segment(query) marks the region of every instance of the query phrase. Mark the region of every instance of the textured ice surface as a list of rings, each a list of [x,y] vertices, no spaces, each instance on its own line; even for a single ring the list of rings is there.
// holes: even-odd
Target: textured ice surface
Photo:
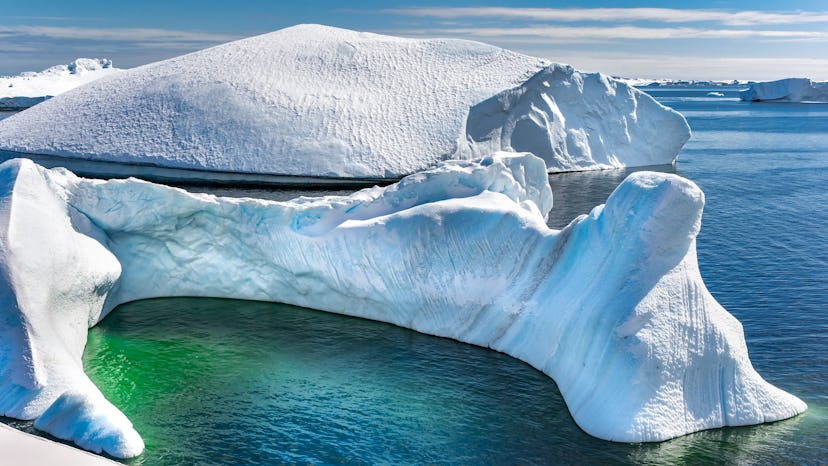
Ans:
[[[626,166],[644,166],[670,163],[686,141],[689,131],[684,120],[663,111],[663,107],[653,99],[642,98],[640,91],[604,75],[581,73],[568,66],[552,65],[539,72],[527,81],[516,87],[505,91],[472,107],[466,121],[466,136],[473,154],[480,156],[503,150],[532,153],[544,159],[550,172],[573,171]]]
[[[111,59],[99,59],[79,58],[66,65],[60,65],[54,66],[40,72],[27,72],[16,76],[0,77],[0,109],[21,109],[30,107],[51,97],[61,94],[79,86],[115,73],[121,70],[112,66]]]
[[[481,161],[451,161],[385,188],[366,189],[345,197],[301,198],[289,202],[220,198],[136,180],[101,181],[78,178],[64,169],[47,170],[20,158],[0,165],[0,287],[0,415],[37,420],[37,427],[93,450],[131,457],[143,447],[128,421],[104,399],[83,372],[80,360],[88,329],[121,302],[164,296],[199,296],[274,301],[377,320],[501,351],[531,364],[556,380],[574,420],[588,433],[605,439],[630,442],[657,441],[708,428],[766,422],[791,417],[807,408],[803,402],[763,381],[750,364],[740,323],[716,302],[702,283],[696,260],[695,239],[700,227],[704,196],[692,182],[671,174],[641,172],[633,174],[616,189],[607,202],[560,230],[550,230],[543,220],[552,203],[544,163],[533,155],[500,153]]]
[[[301,25],[124,71],[115,77],[69,92],[0,122],[0,149],[80,158],[216,171],[330,177],[395,178],[434,166],[440,160],[484,156],[493,149],[536,151],[553,171],[671,163],[690,133],[682,116],[627,85],[599,74],[585,74],[535,58],[477,42],[447,39],[425,40],[405,39],[314,25]]]
[[[768,101],[791,102],[828,102],[828,82],[824,82],[812,81],[807,78],[789,78],[775,81],[754,83],[749,83],[749,88],[740,92],[740,99],[746,101]]]

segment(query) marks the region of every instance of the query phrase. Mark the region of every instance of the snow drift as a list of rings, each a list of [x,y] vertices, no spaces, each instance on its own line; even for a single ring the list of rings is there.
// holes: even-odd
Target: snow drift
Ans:
[[[27,72],[16,76],[6,77],[0,77],[0,110],[18,110],[28,108],[45,100],[68,91],[82,85],[115,73],[122,70],[112,67],[112,61],[108,59],[101,59],[79,58],[66,65],[60,65],[54,66],[40,72]]]
[[[567,67],[481,43],[459,40],[419,40],[398,38],[315,25],[301,25],[124,71],[115,77],[80,88],[0,122],[0,150],[211,171],[346,178],[395,178],[431,167],[441,160],[477,157],[495,149],[522,151],[537,149],[551,171],[576,170],[672,163],[690,133],[684,118],[638,90],[602,75],[581,73]]]
[[[776,81],[753,83],[749,83],[749,88],[740,92],[740,99],[744,101],[767,101],[790,102],[828,102],[828,82],[824,81],[822,82],[812,81],[807,78],[788,78]]]
[[[532,365],[555,379],[574,419],[585,431],[600,438],[626,442],[657,441],[708,428],[766,422],[790,417],[806,409],[805,403],[765,382],[751,366],[740,323],[717,303],[701,282],[694,243],[701,224],[704,195],[692,182],[674,175],[642,172],[630,175],[602,205],[560,230],[549,230],[543,219],[553,203],[544,163],[530,154],[499,153],[478,161],[450,161],[386,187],[366,189],[345,197],[300,198],[289,202],[220,198],[136,180],[103,181],[79,178],[64,169],[47,170],[21,158],[0,165],[0,286],[0,415],[36,420],[37,427],[92,450],[127,458],[141,452],[143,443],[126,418],[104,398],[83,372],[81,356],[88,330],[120,302],[164,296],[203,296],[275,301],[376,320],[501,351]]]

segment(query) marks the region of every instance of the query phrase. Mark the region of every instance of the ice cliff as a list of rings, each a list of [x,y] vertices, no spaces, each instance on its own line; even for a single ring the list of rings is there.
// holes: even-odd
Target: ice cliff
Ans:
[[[749,88],[740,92],[740,99],[744,101],[766,101],[789,102],[828,102],[828,82],[824,81],[822,82],[812,81],[807,78],[788,78],[780,80],[767,82],[750,83]]]
[[[289,202],[220,198],[132,179],[111,181],[81,179],[64,169],[47,170],[21,158],[0,166],[0,415],[36,420],[36,427],[89,449],[125,458],[139,454],[144,445],[126,417],[107,401],[85,375],[80,361],[88,330],[121,302],[160,296],[207,296],[276,301],[376,320],[501,351],[531,364],[555,380],[575,421],[588,433],[604,439],[627,442],[658,441],[709,428],[767,422],[790,417],[806,409],[805,403],[765,382],[751,366],[740,323],[715,301],[701,280],[694,243],[700,227],[704,196],[692,182],[675,175],[641,172],[632,175],[618,187],[605,203],[561,230],[550,230],[543,221],[553,202],[543,161],[529,154],[499,153],[478,161],[450,161],[384,188],[371,188],[343,197],[301,198]]]
[[[40,72],[27,72],[16,76],[0,77],[0,110],[16,110],[28,108],[49,98],[63,93],[82,85],[115,73],[121,70],[112,66],[112,61],[108,59],[101,59],[79,58],[66,65],[60,65],[54,66]]]
[[[0,150],[210,171],[350,178],[395,178],[428,168],[445,159],[471,159],[493,150],[536,151],[552,172],[671,163],[690,134],[685,119],[634,88],[603,75],[582,73],[571,68],[481,43],[453,39],[425,40],[405,39],[315,25],[300,25],[125,71],[109,79],[74,90],[0,122]]]

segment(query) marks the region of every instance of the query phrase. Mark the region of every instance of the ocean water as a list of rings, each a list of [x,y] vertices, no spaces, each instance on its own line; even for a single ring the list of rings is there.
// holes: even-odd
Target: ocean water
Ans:
[[[661,88],[648,89],[659,101],[685,114],[694,132],[675,166],[647,168],[678,173],[699,183],[707,200],[698,247],[701,272],[711,293],[743,323],[753,365],[767,380],[807,401],[810,410],[792,419],[758,426],[715,429],[656,444],[618,444],[589,437],[574,424],[553,381],[527,365],[502,354],[384,324],[277,304],[230,300],[181,298],[148,300],[122,305],[91,331],[83,365],[104,393],[129,416],[147,443],[147,452],[127,464],[155,465],[174,464],[374,463],[505,464],[817,464],[828,461],[828,202],[828,105],[745,103],[736,99],[736,89]],[[551,175],[555,206],[548,223],[557,229],[603,201],[631,170]],[[296,191],[203,188],[221,194],[282,199],[305,193]],[[725,92],[725,98],[705,97],[712,90]],[[31,424],[8,421],[20,428],[32,430]]]

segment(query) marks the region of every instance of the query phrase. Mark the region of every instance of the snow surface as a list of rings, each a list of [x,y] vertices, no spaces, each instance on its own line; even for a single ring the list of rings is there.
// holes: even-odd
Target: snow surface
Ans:
[[[828,81],[819,82],[811,80],[807,78],[789,78],[775,81],[754,83],[750,83],[749,88],[740,92],[740,99],[744,101],[767,101],[790,102],[828,102]]]
[[[28,108],[49,98],[63,93],[82,85],[115,73],[122,70],[112,67],[112,61],[108,59],[101,59],[79,58],[66,65],[60,65],[54,66],[40,72],[26,72],[16,76],[6,77],[0,77],[0,109],[19,109]]]
[[[552,172],[671,163],[690,134],[684,117],[641,92],[603,75],[580,73],[571,68],[477,42],[451,39],[406,39],[314,25],[300,25],[128,70],[108,79],[69,92],[0,122],[0,150],[213,171],[327,177],[396,178],[434,166],[440,160],[479,157],[483,149],[538,150]]]
[[[0,415],[36,420],[39,428],[93,450],[124,458],[138,454],[144,445],[125,417],[103,397],[85,375],[80,361],[88,329],[118,304],[137,299],[166,296],[227,297],[281,302],[376,320],[501,351],[531,364],[555,380],[573,417],[586,432],[604,439],[629,442],[658,441],[708,428],[761,423],[790,417],[806,409],[805,403],[765,382],[751,366],[740,323],[718,304],[703,285],[696,260],[695,239],[700,227],[704,196],[694,183],[672,174],[638,172],[625,179],[606,202],[561,230],[550,230],[543,219],[553,204],[544,162],[531,154],[499,153],[478,161],[450,161],[384,188],[375,187],[342,197],[302,198],[286,202],[214,197],[132,179],[104,181],[79,178],[64,169],[45,169],[24,158],[0,164],[0,285]]]

